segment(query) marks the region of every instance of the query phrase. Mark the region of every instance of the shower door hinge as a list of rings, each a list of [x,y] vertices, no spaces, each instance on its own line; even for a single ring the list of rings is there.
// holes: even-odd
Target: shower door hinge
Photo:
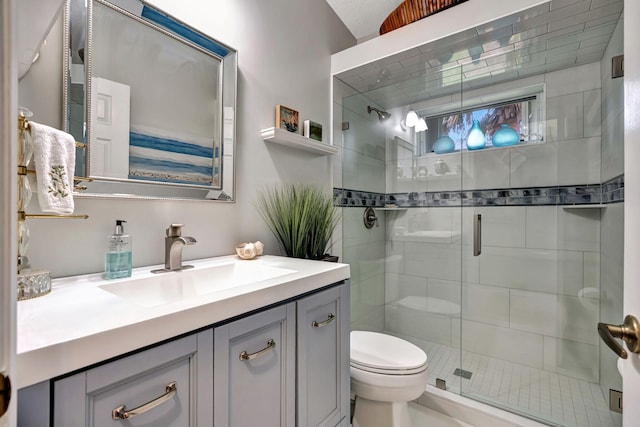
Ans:
[[[623,411],[623,394],[622,392],[610,389],[609,392],[609,400],[610,410],[616,412],[622,413]]]
[[[624,55],[617,55],[619,56],[612,57],[612,78],[616,78],[623,77],[624,75]]]
[[[440,378],[436,378],[436,387],[439,389],[446,390],[446,381]]]
[[[343,131],[348,130],[349,130],[350,124],[347,120],[346,122],[342,122],[342,129]]]

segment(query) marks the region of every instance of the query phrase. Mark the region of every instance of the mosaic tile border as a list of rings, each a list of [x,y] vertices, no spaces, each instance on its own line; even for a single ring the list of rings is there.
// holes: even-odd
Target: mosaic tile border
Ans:
[[[387,195],[380,193],[361,191],[338,188],[334,188],[333,193],[334,205],[341,207],[384,207]]]
[[[383,207],[387,204],[394,204],[398,207],[406,208],[415,207],[445,207],[468,206],[532,206],[604,204],[620,202],[624,202],[624,174],[602,184],[593,184],[569,186],[537,187],[510,189],[477,190],[440,192],[423,192],[393,193],[387,194],[339,188],[333,189],[334,205],[341,207]]]
[[[602,203],[608,204],[609,203],[624,202],[624,175],[620,175],[602,184]]]

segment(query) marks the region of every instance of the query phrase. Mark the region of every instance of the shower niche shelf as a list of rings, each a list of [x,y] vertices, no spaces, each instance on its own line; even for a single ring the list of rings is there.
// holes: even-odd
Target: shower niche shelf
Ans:
[[[580,205],[563,205],[562,208],[566,210],[585,209],[602,209],[607,207],[607,205],[605,204],[582,204]]]
[[[316,141],[298,134],[286,131],[278,128],[273,127],[261,130],[261,138],[266,142],[271,142],[309,152],[315,153],[321,155],[334,155],[338,150],[336,147]]]

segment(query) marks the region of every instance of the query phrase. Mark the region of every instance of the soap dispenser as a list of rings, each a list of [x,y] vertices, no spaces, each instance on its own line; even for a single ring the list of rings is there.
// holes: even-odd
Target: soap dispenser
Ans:
[[[131,236],[124,234],[123,224],[127,221],[121,220],[116,220],[115,230],[113,234],[109,236],[107,251],[105,257],[105,272],[104,277],[107,279],[113,279],[130,277],[132,273],[132,253]]]

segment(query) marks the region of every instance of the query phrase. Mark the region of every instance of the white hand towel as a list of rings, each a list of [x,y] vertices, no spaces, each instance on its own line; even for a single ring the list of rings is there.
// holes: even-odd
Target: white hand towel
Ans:
[[[42,211],[60,214],[71,214],[74,210],[73,190],[74,182],[73,183],[75,164],[75,140],[73,136],[57,129],[30,121],[32,139],[33,141],[39,204]]]

